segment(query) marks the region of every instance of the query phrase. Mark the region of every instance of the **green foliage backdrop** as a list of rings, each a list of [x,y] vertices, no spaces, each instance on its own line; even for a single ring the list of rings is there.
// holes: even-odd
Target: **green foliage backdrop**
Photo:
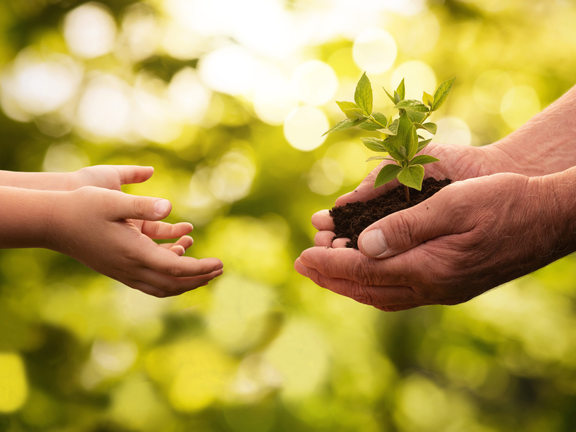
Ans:
[[[0,250],[0,431],[207,431],[261,432],[284,431],[573,431],[576,427],[576,317],[574,310],[576,272],[572,256],[457,307],[426,307],[401,313],[383,313],[319,288],[291,270],[294,258],[313,243],[312,212],[331,206],[338,195],[352,189],[376,163],[364,163],[368,155],[354,131],[320,137],[341,116],[333,101],[347,99],[364,69],[376,87],[394,88],[404,76],[408,87],[431,91],[446,78],[458,76],[450,99],[442,109],[437,140],[471,146],[491,143],[511,132],[573,85],[576,62],[576,6],[568,0],[437,0],[433,1],[307,0],[208,0],[110,0],[88,3],[78,0],[1,0],[0,5],[0,169],[28,171],[71,171],[90,164],[152,164],[157,171],[148,183],[126,188],[129,193],[165,197],[173,201],[171,220],[195,223],[193,257],[217,256],[225,262],[225,274],[210,285],[174,299],[153,299],[97,274],[65,256],[42,250]],[[389,115],[384,92],[376,94],[377,109]]]

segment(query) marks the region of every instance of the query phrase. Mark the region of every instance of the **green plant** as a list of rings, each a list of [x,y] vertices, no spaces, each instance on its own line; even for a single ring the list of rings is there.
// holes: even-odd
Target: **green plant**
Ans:
[[[440,85],[433,96],[424,92],[422,101],[405,99],[405,86],[404,78],[392,96],[384,90],[399,111],[399,116],[394,120],[392,115],[388,119],[383,113],[373,112],[373,94],[371,84],[365,72],[358,82],[354,97],[355,102],[336,102],[347,118],[330,129],[326,134],[356,127],[369,131],[380,132],[381,138],[372,137],[362,138],[363,143],[372,151],[388,153],[390,157],[374,156],[366,160],[389,160],[396,163],[383,166],[374,183],[374,188],[381,186],[396,178],[405,186],[406,201],[410,202],[409,187],[420,191],[425,171],[423,165],[436,162],[440,159],[424,154],[417,155],[430,143],[431,139],[426,139],[416,133],[420,128],[434,135],[437,131],[437,125],[426,121],[432,113],[441,107],[449,95],[455,78],[448,79]]]

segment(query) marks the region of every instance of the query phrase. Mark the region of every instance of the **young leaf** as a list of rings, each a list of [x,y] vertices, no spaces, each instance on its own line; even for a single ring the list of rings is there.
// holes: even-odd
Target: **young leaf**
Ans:
[[[430,107],[432,107],[434,102],[434,97],[426,92],[424,90],[423,95],[423,100],[422,98],[423,103],[429,106]]]
[[[396,178],[397,176],[402,170],[400,166],[393,164],[388,164],[383,167],[380,171],[376,179],[374,184],[374,188],[376,188],[383,185]]]
[[[436,158],[429,155],[418,155],[420,156],[416,156],[411,162],[411,165],[417,165],[415,164],[423,165],[436,162],[440,160]]]
[[[342,111],[348,118],[353,120],[364,117],[364,113],[362,109],[356,104],[352,102],[342,102],[336,101],[336,102]]]
[[[386,93],[389,98],[392,102],[392,103],[396,104],[397,102],[393,96],[389,93],[387,91],[384,87],[382,87],[383,89]]]
[[[398,109],[403,109],[412,111],[423,112],[428,112],[429,108],[427,107],[421,102],[417,100],[402,100],[394,107]]]
[[[375,131],[381,128],[381,126],[380,125],[375,123],[372,119],[366,119],[368,120],[359,125],[360,128],[364,130],[371,131]]]
[[[395,161],[394,159],[381,156],[372,156],[365,161],[367,162],[377,160],[384,160]]]
[[[396,90],[394,93],[394,98],[395,102],[393,103],[398,104],[402,99]]]
[[[354,99],[357,105],[361,107],[364,111],[366,115],[371,115],[373,107],[373,94],[371,84],[365,72],[364,72],[357,85],[355,93]]]
[[[397,147],[395,141],[394,143],[392,139],[387,139],[382,142],[382,144],[391,157],[399,164],[400,164],[405,160],[404,156],[400,153],[399,148],[401,147]]]
[[[415,125],[416,129],[424,129],[431,133],[432,134],[436,134],[437,130],[437,125],[433,123],[429,122],[424,124],[421,124],[417,122],[414,122],[414,127]]]
[[[406,111],[411,121],[415,123],[421,123],[426,118],[426,114],[427,113],[410,110]]]
[[[397,135],[398,129],[399,119],[395,119],[395,120],[391,122],[388,126],[388,131],[389,129],[392,133],[392,135]]]
[[[371,137],[363,137],[361,139],[366,147],[373,151],[378,152],[387,152],[387,150],[383,144],[383,140],[377,138]]]
[[[421,189],[425,171],[423,165],[411,165],[401,170],[397,177],[400,182],[401,183],[409,187],[420,191]]]
[[[386,116],[381,113],[377,112],[373,112],[372,115],[373,116],[375,121],[384,128],[386,128],[388,123]]]
[[[345,119],[334,126],[322,135],[323,136],[327,134],[344,130],[357,126],[358,126],[364,122],[365,122],[365,119],[356,119],[358,120]]]
[[[388,135],[388,136],[393,135],[393,136],[397,134],[397,131],[393,131],[389,129],[385,128],[381,128],[383,129],[378,129],[378,133],[379,132],[383,134]]]
[[[405,85],[404,78],[403,78],[396,91],[396,93],[400,96],[400,100],[404,100],[405,98]]]
[[[424,141],[419,142],[418,149],[417,148],[417,153],[423,150],[432,140],[433,139],[429,139]]]
[[[448,96],[452,88],[453,82],[454,84],[455,77],[445,81],[439,86],[434,95],[434,102],[431,108],[431,111],[435,111],[439,109],[443,104]]]

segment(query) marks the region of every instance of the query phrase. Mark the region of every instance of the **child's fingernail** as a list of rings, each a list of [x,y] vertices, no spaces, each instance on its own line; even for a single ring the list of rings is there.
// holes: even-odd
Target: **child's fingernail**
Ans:
[[[372,257],[378,257],[384,253],[388,250],[388,246],[385,238],[383,234],[381,229],[373,229],[364,234],[362,240],[362,248],[364,252],[368,255]]]
[[[157,214],[162,215],[167,211],[171,203],[167,200],[157,200],[154,205],[154,209]]]

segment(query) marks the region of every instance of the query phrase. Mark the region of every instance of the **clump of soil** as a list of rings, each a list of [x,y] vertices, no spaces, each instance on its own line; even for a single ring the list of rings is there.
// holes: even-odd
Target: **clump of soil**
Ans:
[[[334,231],[335,235],[334,239],[341,238],[347,238],[351,239],[345,247],[358,249],[357,239],[364,229],[373,223],[395,212],[400,211],[413,206],[427,199],[444,187],[449,185],[452,181],[448,179],[438,181],[432,178],[428,178],[423,181],[422,192],[410,188],[410,203],[406,202],[405,194],[403,184],[379,197],[366,202],[357,202],[349,203],[343,206],[334,207],[330,211],[335,227]]]

